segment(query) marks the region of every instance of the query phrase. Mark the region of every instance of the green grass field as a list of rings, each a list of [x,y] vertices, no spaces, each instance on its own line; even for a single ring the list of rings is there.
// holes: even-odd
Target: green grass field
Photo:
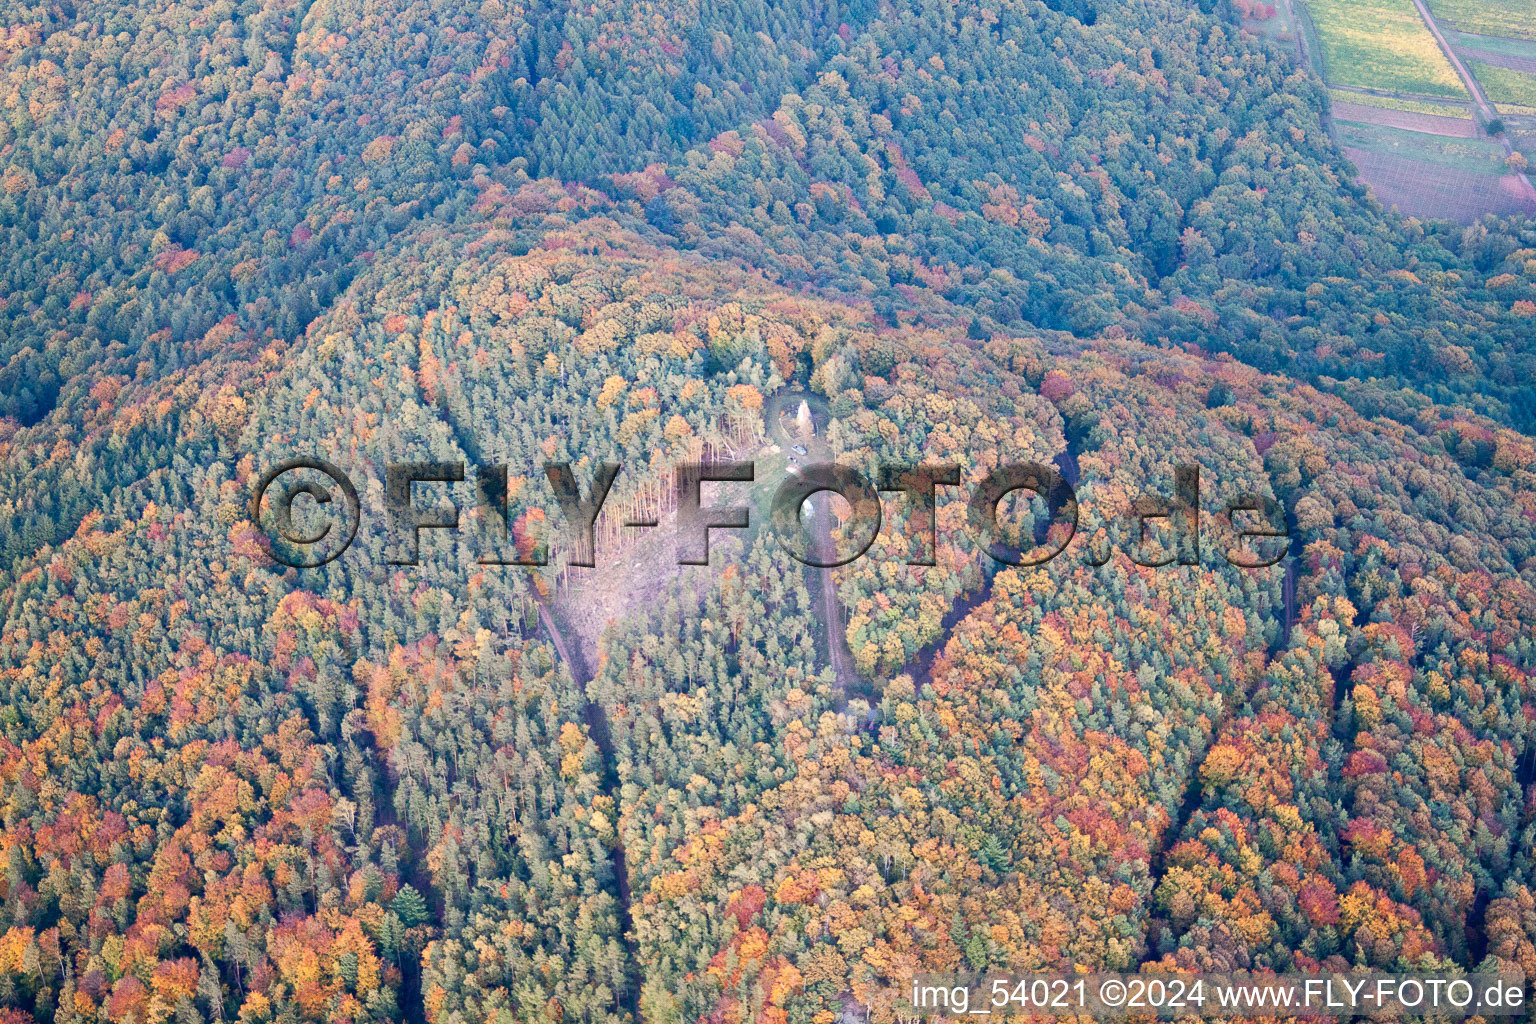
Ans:
[[[1412,113],[1466,119],[1472,119],[1471,108],[1462,104],[1415,100],[1333,88],[1328,91],[1333,102],[1351,103],[1378,108],[1403,111]]]
[[[1466,93],[1455,71],[1409,0],[1306,0],[1322,42],[1325,77],[1331,84],[1356,86],[1432,96],[1463,98]]]
[[[1524,72],[1471,60],[1468,65],[1490,100],[1504,112],[1518,113],[1523,111],[1505,111],[1506,106],[1526,108],[1536,107],[1536,74]]]
[[[1490,36],[1500,36],[1536,39],[1536,14],[1530,0],[1426,0],[1437,21],[1443,21],[1458,29]]]

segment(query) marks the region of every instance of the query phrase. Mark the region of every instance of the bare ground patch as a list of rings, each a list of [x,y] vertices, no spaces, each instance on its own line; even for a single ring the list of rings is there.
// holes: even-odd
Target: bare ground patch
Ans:
[[[745,505],[751,510],[749,530],[717,529],[710,531],[709,566],[678,565],[676,508],[669,505],[657,513],[657,526],[604,529],[602,525],[627,521],[640,510],[614,504],[605,508],[598,522],[594,568],[567,567],[557,586],[553,602],[569,632],[595,660],[605,629],[642,609],[665,601],[674,588],[702,598],[714,578],[743,558],[751,540],[767,520],[768,502],[784,476],[786,457],[779,447],[767,443],[755,449],[736,453],[733,457],[753,462],[758,475],[754,483],[705,482],[701,489],[702,505]]]
[[[620,543],[598,543],[594,568],[570,567],[554,601],[561,617],[587,653],[600,651],[603,631],[643,607],[663,601],[676,584],[701,597],[707,590],[710,580],[732,562],[740,559],[744,546],[736,531],[720,530],[712,532],[709,566],[683,566],[676,564],[676,514],[674,510],[661,517],[659,527],[627,529]]]

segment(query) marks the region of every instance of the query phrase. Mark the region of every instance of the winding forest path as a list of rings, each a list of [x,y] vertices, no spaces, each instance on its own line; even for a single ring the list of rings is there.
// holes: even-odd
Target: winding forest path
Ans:
[[[545,599],[540,595],[536,599],[541,622],[560,658],[567,666],[581,692],[584,702],[582,718],[599,752],[603,767],[604,789],[615,801],[616,808],[620,807],[617,761],[607,710],[588,695],[587,689],[592,677],[580,652],[573,651]],[[622,835],[616,824],[615,844],[610,852],[611,866],[615,876],[621,938],[625,948],[624,989],[619,1001],[637,1023],[640,1019],[639,1000],[640,989],[639,958],[633,935],[632,894]]]

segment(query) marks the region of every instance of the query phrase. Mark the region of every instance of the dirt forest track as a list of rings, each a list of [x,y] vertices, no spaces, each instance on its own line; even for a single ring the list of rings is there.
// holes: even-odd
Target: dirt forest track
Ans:
[[[618,799],[617,755],[606,708],[586,694],[593,673],[579,644],[573,646],[548,600],[541,596],[537,598],[538,616],[559,659],[566,664],[584,699],[582,718],[603,762],[605,788]],[[826,631],[829,661],[834,674],[835,703],[840,711],[846,709],[849,698],[860,685],[847,642],[844,615],[837,594],[835,568],[810,568],[817,581],[821,617]],[[621,834],[610,855],[619,907],[619,922],[627,960],[626,991],[620,994],[620,1002],[635,1021],[641,1020],[639,1004],[641,969],[633,931],[633,898],[626,854]],[[824,492],[813,496],[815,542],[820,560],[827,561],[835,549],[832,533],[833,508],[831,494]],[[810,439],[808,461],[830,461],[831,454],[825,439],[826,423],[823,413],[814,438]],[[798,400],[798,393],[776,395],[775,408],[792,399]]]
[[[594,743],[598,748],[604,771],[604,785],[617,801],[618,793],[617,759],[606,709],[586,695],[587,687],[592,678],[581,652],[572,650],[546,601],[541,596],[537,601],[540,620],[558,655],[570,671],[584,698],[583,720]],[[632,892],[621,831],[610,854],[618,904],[619,925],[626,955],[626,989],[618,997],[634,1021],[640,1020],[639,1003],[639,960],[633,935]]]

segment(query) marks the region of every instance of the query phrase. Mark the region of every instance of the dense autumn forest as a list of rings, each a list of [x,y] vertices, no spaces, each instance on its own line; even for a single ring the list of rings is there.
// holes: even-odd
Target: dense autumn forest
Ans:
[[[1231,0],[754,0],[719,6],[683,0],[7,0],[0,35],[0,1014],[4,1024],[281,1022],[891,1024],[899,989],[916,970],[1536,970],[1536,223],[1407,220],[1374,200],[1328,134],[1329,90]],[[881,464],[956,464],[962,485],[939,487],[932,543],[895,493],[867,555],[835,570],[802,566],[766,525],[797,441],[874,479]],[[362,527],[344,555],[316,569],[286,567],[247,510],[258,478],[295,455],[327,459],[358,483]],[[455,501],[461,529],[423,532],[419,564],[395,564],[385,523],[385,465],[429,459],[504,465],[507,544],[549,553],[544,567],[481,564],[473,480],[418,489],[418,502]],[[967,495],[999,465],[1055,465],[1078,494],[1082,520],[1063,555],[1035,567],[994,560],[968,527]],[[673,466],[717,458],[755,461],[753,483],[715,485],[718,502],[750,505],[750,529],[716,531],[710,566],[675,565]],[[1140,565],[1123,529],[1144,492],[1171,494],[1179,465],[1200,467],[1204,521],[1199,564]],[[598,568],[571,565],[545,463],[568,463],[584,488],[605,461],[623,465],[598,524]],[[1245,493],[1284,513],[1283,559],[1267,569],[1229,565],[1219,511]],[[1037,502],[1011,502],[1008,536],[1063,538]],[[815,507],[829,543],[852,528],[827,501]],[[658,517],[662,530],[624,528],[629,513]]]

